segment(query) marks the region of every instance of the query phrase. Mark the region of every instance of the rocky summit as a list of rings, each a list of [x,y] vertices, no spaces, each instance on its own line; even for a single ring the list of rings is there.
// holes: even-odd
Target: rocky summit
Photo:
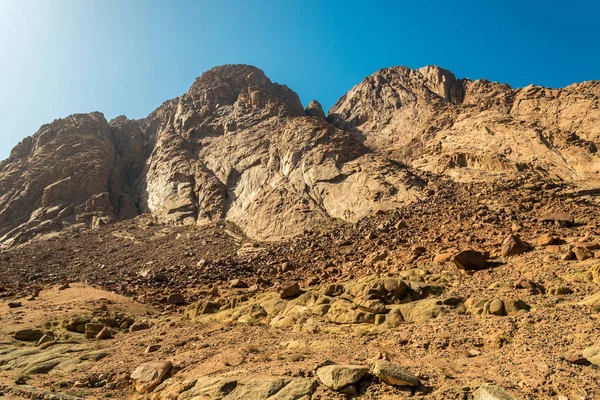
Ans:
[[[518,89],[485,80],[460,79],[436,65],[417,69],[394,67],[377,71],[340,98],[327,115],[316,99],[304,107],[293,90],[270,80],[258,67],[226,64],[203,73],[182,96],[166,102],[144,119],[131,120],[123,116],[107,121],[101,113],[79,114],[56,120],[22,141],[0,167],[0,397],[54,399],[150,399],[154,400],[245,399],[293,400],[328,399],[600,399],[600,222],[598,218],[600,194],[600,82],[586,82],[559,89],[530,86]]]

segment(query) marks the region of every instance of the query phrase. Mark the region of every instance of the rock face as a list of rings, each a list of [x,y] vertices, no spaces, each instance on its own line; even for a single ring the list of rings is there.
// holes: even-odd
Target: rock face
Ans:
[[[442,173],[463,180],[528,171],[571,181],[582,181],[589,179],[597,183],[597,148],[600,132],[598,126],[600,82],[586,82],[569,86],[563,89],[550,89],[531,85],[521,89],[513,89],[507,85],[483,80],[456,79],[452,73],[435,66],[429,66],[417,70],[401,67],[386,68],[378,71],[353,88],[335,104],[327,117],[334,125],[351,131],[369,147],[416,168]]]
[[[100,113],[71,116],[44,126],[32,137],[25,139],[0,166],[0,241],[6,244],[23,242],[41,233],[60,229],[68,224],[81,223],[96,226],[114,220],[151,212],[158,222],[170,224],[194,224],[209,220],[227,219],[239,225],[247,235],[263,239],[274,239],[294,234],[335,217],[354,221],[377,210],[394,208],[418,198],[418,190],[424,183],[403,166],[372,153],[348,133],[331,125],[320,115],[318,103],[312,103],[308,117],[296,93],[285,86],[273,83],[257,68],[244,65],[228,65],[211,69],[198,78],[187,93],[164,104],[143,120],[133,121],[123,117],[107,122]]]
[[[74,115],[43,126],[34,136],[24,139],[12,152],[9,158],[0,164],[0,242],[22,242],[41,232],[60,229],[66,224],[82,222],[91,224],[94,219],[128,218],[137,215],[133,191],[129,186],[135,178],[134,158],[139,157],[130,146],[144,145],[143,137],[130,138],[127,144],[124,138],[118,152],[115,137],[118,129],[113,128],[100,113]],[[143,164],[143,157],[137,161]]]
[[[451,72],[432,66],[414,70],[402,67],[384,69],[365,79],[340,99],[325,118],[321,105],[314,100],[304,109],[297,95],[286,86],[271,82],[260,69],[245,65],[226,65],[204,72],[184,95],[166,102],[144,119],[132,121],[122,116],[108,122],[101,113],[78,114],[44,125],[34,136],[24,139],[0,165],[0,244],[9,246],[77,223],[94,227],[151,212],[157,222],[169,224],[198,224],[225,219],[236,224],[249,236],[260,239],[276,239],[296,234],[334,218],[354,222],[377,211],[396,208],[426,197],[426,173],[441,173],[460,180],[493,178],[510,174],[528,173],[590,185],[597,183],[597,144],[600,139],[598,96],[600,83],[589,82],[558,89],[531,87],[515,90],[506,85],[480,80],[456,79]]]

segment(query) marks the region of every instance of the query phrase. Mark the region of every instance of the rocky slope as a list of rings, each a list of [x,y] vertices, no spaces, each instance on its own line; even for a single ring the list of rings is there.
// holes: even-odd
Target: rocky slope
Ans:
[[[0,241],[4,246],[20,243],[71,224],[85,224],[94,226],[150,212],[158,223],[190,225],[222,220],[232,221],[250,237],[272,240],[296,234],[333,218],[354,222],[377,211],[394,209],[427,196],[427,173],[445,174],[458,180],[488,179],[534,173],[557,182],[573,182],[586,187],[597,188],[600,165],[596,145],[600,139],[598,99],[600,84],[591,81],[561,89],[530,87],[514,90],[506,85],[480,80],[456,79],[452,73],[432,65],[416,70],[400,67],[381,70],[364,80],[338,101],[326,118],[320,105],[314,100],[304,110],[297,95],[286,86],[273,83],[258,68],[242,65],[228,65],[211,69],[196,80],[187,93],[162,105],[143,120],[129,120],[124,116],[108,122],[98,113],[71,116],[44,126],[32,137],[24,140],[0,166]]]

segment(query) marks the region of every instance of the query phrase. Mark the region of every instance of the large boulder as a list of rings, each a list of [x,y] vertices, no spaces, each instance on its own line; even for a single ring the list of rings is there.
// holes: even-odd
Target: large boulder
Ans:
[[[471,271],[475,271],[483,269],[486,267],[487,258],[487,254],[478,251],[472,250],[465,250],[455,254],[451,257],[451,261],[460,269]]]
[[[325,386],[337,391],[344,389],[344,388],[360,381],[368,372],[369,368],[359,365],[329,365],[319,368],[317,371],[317,376]]]
[[[400,366],[384,360],[377,360],[373,362],[371,369],[371,374],[391,385],[396,386],[419,386],[419,381],[416,377],[408,368]]]
[[[16,340],[25,341],[34,341],[36,342],[41,339],[44,335],[43,331],[39,329],[21,329],[14,333],[14,337]]]
[[[162,382],[171,370],[172,364],[167,361],[159,361],[155,362],[148,362],[140,365],[134,370],[130,377],[137,392],[142,394],[152,390]]]
[[[502,244],[501,253],[504,256],[510,256],[519,255],[524,253],[530,250],[531,246],[525,242],[517,235],[512,234],[507,237]]]
[[[583,352],[583,357],[593,364],[600,367],[600,346],[594,346],[586,348]]]

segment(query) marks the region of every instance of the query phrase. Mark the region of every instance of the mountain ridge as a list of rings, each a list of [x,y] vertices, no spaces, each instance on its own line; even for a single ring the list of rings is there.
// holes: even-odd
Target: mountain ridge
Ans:
[[[377,211],[396,208],[426,196],[427,173],[441,174],[456,180],[495,179],[512,174],[534,174],[539,178],[595,185],[600,164],[596,153],[600,138],[598,102],[599,82],[586,82],[558,89],[530,86],[520,89],[485,80],[457,79],[452,72],[434,65],[420,68],[392,67],[376,71],[340,98],[326,115],[316,100],[304,107],[296,93],[287,86],[272,82],[258,67],[230,64],[210,69],[197,78],[185,94],[165,102],[146,117],[133,121],[122,115],[107,121],[102,113],[75,114],[42,126],[36,134],[21,141],[0,165],[0,242],[11,245],[72,224],[98,225],[150,212],[160,224],[201,224],[207,221],[226,219],[239,225],[247,235],[260,239],[277,239],[295,234],[333,217],[352,222]]]

